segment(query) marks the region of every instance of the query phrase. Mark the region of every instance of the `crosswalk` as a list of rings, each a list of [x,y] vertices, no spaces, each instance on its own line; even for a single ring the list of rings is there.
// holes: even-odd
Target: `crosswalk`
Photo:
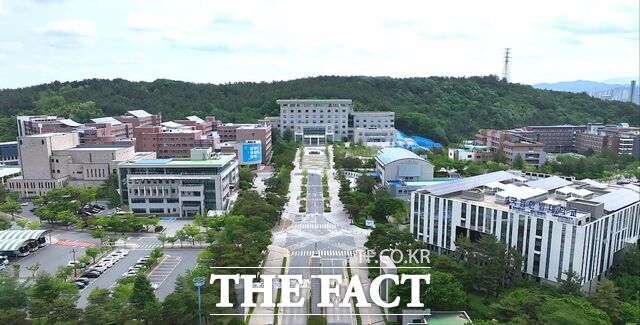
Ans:
[[[299,223],[294,225],[294,229],[335,229],[339,228],[336,225],[332,224],[325,224],[305,223]]]
[[[163,247],[162,246],[161,244],[140,244],[136,246],[138,247],[136,248],[143,248],[150,249],[159,247]]]
[[[72,240],[58,239],[59,240],[54,239],[53,244],[54,245],[58,246],[77,247],[87,248],[96,246],[96,243],[89,242],[85,241]]]
[[[330,256],[345,257],[354,256],[356,250],[317,250],[318,254],[322,257]],[[291,256],[311,256],[316,252],[313,250],[302,250],[300,251],[293,251],[291,252]]]

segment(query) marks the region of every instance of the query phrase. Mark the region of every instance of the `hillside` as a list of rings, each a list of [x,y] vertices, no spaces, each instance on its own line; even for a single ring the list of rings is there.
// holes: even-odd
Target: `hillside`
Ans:
[[[421,135],[446,144],[471,137],[478,128],[509,128],[527,125],[544,125],[560,123],[611,122],[627,121],[633,125],[639,125],[640,107],[632,104],[598,100],[582,94],[541,90],[525,85],[502,82],[495,77],[446,78],[442,77],[396,79],[385,77],[345,77],[324,76],[266,83],[199,84],[167,80],[157,80],[153,82],[132,82],[120,79],[110,80],[95,79],[64,83],[57,82],[19,89],[0,90],[0,129],[1,141],[15,139],[16,125],[14,116],[18,114],[54,114],[71,117],[82,123],[92,117],[119,114],[132,109],[144,109],[152,113],[161,112],[165,121],[190,115],[214,115],[226,122],[248,122],[267,115],[277,115],[278,108],[274,101],[279,98],[353,98],[357,110],[390,110],[395,111],[397,128],[409,134]]]

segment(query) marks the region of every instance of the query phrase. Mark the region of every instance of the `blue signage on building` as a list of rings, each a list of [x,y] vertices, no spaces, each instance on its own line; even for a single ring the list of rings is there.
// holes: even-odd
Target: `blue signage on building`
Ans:
[[[261,163],[262,159],[262,143],[246,143],[242,145],[242,163]]]

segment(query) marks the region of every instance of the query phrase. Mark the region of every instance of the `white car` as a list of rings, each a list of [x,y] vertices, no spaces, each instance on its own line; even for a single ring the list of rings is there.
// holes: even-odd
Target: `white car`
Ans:
[[[117,253],[123,256],[127,256],[129,251],[126,249],[120,249],[114,252]]]
[[[27,202],[23,202],[25,203],[21,203],[21,206],[28,206],[29,203]]]
[[[128,271],[124,273],[123,273],[122,277],[126,277],[135,276],[137,272],[135,271],[130,271],[132,270]]]
[[[155,290],[159,288],[159,284],[155,283],[151,283],[151,287]]]

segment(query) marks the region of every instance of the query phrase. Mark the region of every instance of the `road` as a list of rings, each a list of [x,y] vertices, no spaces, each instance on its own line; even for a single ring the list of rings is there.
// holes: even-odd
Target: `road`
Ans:
[[[337,226],[325,220],[322,189],[322,171],[326,164],[326,157],[322,155],[305,155],[302,168],[308,167],[313,168],[308,170],[307,202],[306,213],[294,221],[294,225],[279,236],[285,236],[284,245],[291,253],[289,274],[301,274],[306,284],[302,294],[306,298],[310,296],[309,287],[310,280],[309,276],[311,259],[315,253],[319,256],[321,267],[319,271],[323,274],[342,274],[347,271],[343,267],[349,257],[353,255],[356,245],[352,234],[342,227]],[[303,308],[283,308],[282,324],[302,325],[307,323],[308,303]],[[335,308],[329,308],[324,312],[338,314],[343,313],[348,315],[327,316],[329,324],[356,324],[351,315],[351,308]],[[342,292],[347,288],[343,285]]]

